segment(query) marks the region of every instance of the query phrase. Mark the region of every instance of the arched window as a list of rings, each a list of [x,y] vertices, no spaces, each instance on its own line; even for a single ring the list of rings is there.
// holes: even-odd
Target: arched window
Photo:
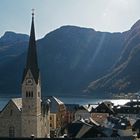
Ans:
[[[40,92],[38,92],[38,97],[40,97]]]
[[[26,97],[29,97],[29,94],[27,90],[26,93]]]
[[[26,98],[29,97],[33,97],[33,91],[26,91]]]
[[[31,91],[31,97],[33,97],[33,91]]]
[[[9,126],[9,137],[15,137],[15,129],[12,125],[10,128]]]
[[[31,94],[29,90],[29,97],[31,97]]]
[[[52,124],[50,122],[50,127],[52,127]]]

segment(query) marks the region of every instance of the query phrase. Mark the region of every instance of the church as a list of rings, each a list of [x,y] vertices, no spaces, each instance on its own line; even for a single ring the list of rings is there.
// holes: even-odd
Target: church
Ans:
[[[33,136],[38,138],[45,137],[49,137],[50,133],[50,125],[49,120],[50,114],[49,103],[46,101],[43,102],[41,98],[41,88],[40,73],[38,65],[37,56],[36,42],[35,38],[34,17],[34,13],[32,13],[32,19],[30,35],[29,42],[27,57],[26,65],[23,73],[22,82],[22,88],[21,90],[22,94],[21,98],[15,98],[10,100],[0,113],[0,137],[29,137]]]

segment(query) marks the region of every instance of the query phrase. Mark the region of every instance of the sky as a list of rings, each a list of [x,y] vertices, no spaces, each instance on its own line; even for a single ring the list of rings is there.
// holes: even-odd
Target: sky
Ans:
[[[89,28],[92,28],[98,31],[118,32],[122,32],[130,29],[135,22],[140,19],[140,0],[0,0],[0,38],[4,33],[6,31],[13,31],[19,33],[29,34],[30,30],[31,18],[31,9],[34,8],[35,10],[35,21],[36,35],[38,39],[44,37],[48,33],[62,26],[67,25],[72,25]]]

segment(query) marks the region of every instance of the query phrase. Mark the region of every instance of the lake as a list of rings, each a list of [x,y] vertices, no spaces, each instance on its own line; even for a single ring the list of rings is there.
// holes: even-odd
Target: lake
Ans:
[[[78,104],[82,105],[91,104],[97,104],[104,101],[111,101],[111,102],[115,104],[113,105],[123,105],[131,100],[127,99],[102,99],[88,98],[84,98],[70,97],[59,97],[60,100],[66,104]],[[0,99],[0,110],[4,109],[3,108],[8,102],[11,98],[9,97],[6,98],[2,97]]]

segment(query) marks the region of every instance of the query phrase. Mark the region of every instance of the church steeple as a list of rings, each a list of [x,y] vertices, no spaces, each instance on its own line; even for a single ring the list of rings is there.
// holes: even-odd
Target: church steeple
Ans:
[[[34,11],[32,11],[32,19],[31,28],[30,35],[29,44],[27,58],[26,67],[24,71],[23,79],[23,81],[28,71],[30,70],[37,85],[39,77],[39,71],[37,58],[36,45],[35,35],[34,20]]]
[[[22,128],[22,137],[30,137],[32,133],[33,135],[34,133],[35,137],[41,137],[42,132],[41,125],[41,121],[40,123],[41,117],[41,86],[39,70],[38,66],[37,57],[36,42],[35,37],[34,18],[34,13],[32,13],[32,19],[30,35],[28,51],[27,56],[27,60],[26,65],[23,76],[22,85],[22,124],[21,122]]]

